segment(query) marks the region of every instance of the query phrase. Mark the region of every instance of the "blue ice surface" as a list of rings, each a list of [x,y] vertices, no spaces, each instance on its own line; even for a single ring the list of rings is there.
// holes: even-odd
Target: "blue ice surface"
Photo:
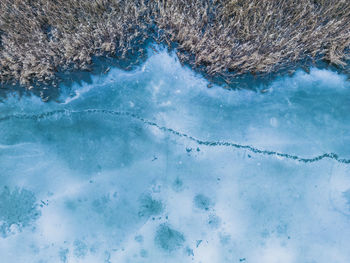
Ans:
[[[310,75],[300,70],[290,77],[280,77],[269,84],[264,93],[245,90],[230,91],[217,86],[208,89],[206,80],[186,67],[181,66],[175,55],[160,49],[158,53],[151,51],[147,61],[132,71],[124,71],[113,67],[107,74],[93,77],[92,83],[75,84],[70,88],[66,87],[59,102],[42,103],[37,97],[17,98],[14,94],[0,104],[0,256],[3,263],[32,262],[133,262],[199,262],[204,263],[239,262],[262,263],[341,263],[350,262],[350,116],[350,84],[344,76],[328,70],[311,69]]]

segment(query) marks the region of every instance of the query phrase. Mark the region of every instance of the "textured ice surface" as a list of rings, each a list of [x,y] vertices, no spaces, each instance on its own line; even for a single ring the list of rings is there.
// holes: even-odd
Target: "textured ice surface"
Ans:
[[[267,87],[268,92],[228,91],[219,87],[207,88],[207,82],[187,68],[181,66],[174,55],[162,51],[151,56],[145,64],[130,72],[112,68],[108,74],[95,77],[91,83],[83,83],[67,90],[60,102],[41,103],[38,98],[7,98],[0,106],[0,248],[1,262],[153,262],[196,262],[309,263],[350,262],[350,124],[350,86],[344,77],[331,71],[312,69],[310,75],[299,71],[292,77],[277,79]]]

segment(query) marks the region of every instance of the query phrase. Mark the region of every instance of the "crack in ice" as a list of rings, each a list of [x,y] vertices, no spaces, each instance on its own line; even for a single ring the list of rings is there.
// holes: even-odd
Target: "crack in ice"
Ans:
[[[310,163],[322,160],[327,158],[332,159],[340,163],[348,164],[350,163],[350,159],[341,158],[335,153],[325,153],[312,158],[303,158],[296,155],[267,150],[263,150],[247,145],[243,145],[231,142],[221,141],[206,141],[198,139],[192,136],[175,130],[164,126],[161,126],[156,123],[143,118],[133,113],[124,111],[119,111],[100,109],[88,109],[79,111],[62,109],[43,113],[30,115],[26,114],[17,114],[5,116],[0,119],[0,121],[4,121],[14,119],[20,119],[39,120],[48,118],[56,115],[64,115],[66,116],[74,114],[93,113],[99,113],[112,115],[117,116],[127,116],[140,121],[147,125],[155,127],[162,131],[167,132],[180,137],[186,138],[200,145],[209,146],[209,147],[218,146],[231,147],[239,149],[244,149],[257,154],[267,155],[280,157],[306,163]]]

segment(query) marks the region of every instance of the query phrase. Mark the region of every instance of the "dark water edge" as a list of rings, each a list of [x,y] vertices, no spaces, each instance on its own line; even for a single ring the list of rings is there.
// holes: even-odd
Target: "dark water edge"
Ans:
[[[106,54],[103,56],[93,56],[89,70],[76,70],[73,66],[63,69],[59,69],[56,74],[57,78],[46,83],[34,80],[30,88],[17,82],[12,84],[0,84],[0,102],[6,99],[9,94],[16,93],[19,97],[26,96],[35,96],[40,97],[43,102],[53,101],[57,101],[61,94],[61,90],[62,86],[69,89],[75,84],[81,85],[83,83],[91,84],[94,76],[105,74],[112,68],[118,68],[127,71],[132,71],[139,67],[146,61],[149,56],[146,52],[141,52],[147,49],[156,54],[162,50],[166,50],[170,53],[174,51],[177,55],[177,43],[172,43],[170,47],[165,43],[157,43],[153,40],[149,40],[125,55],[125,59],[121,59],[118,53],[113,56]],[[224,76],[221,74],[211,75],[207,74],[204,66],[193,67],[191,63],[183,61],[177,56],[182,66],[191,68],[195,72],[209,81],[208,88],[211,88],[214,84],[228,90],[250,90],[254,92],[260,92],[264,93],[267,86],[277,78],[287,76],[293,76],[296,71],[300,69],[309,74],[310,68],[325,69],[330,70],[339,74],[344,74],[350,77],[348,68],[342,68],[320,59],[316,61],[309,59],[305,59],[293,65],[289,64],[284,68],[276,72],[272,72],[264,74],[255,74],[247,73],[236,77],[234,72],[229,72]]]

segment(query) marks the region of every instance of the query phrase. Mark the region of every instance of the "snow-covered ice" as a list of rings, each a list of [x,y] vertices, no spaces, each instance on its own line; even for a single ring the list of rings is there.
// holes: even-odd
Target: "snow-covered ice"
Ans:
[[[0,106],[0,262],[117,262],[184,262],[219,263],[223,262],[276,263],[338,263],[350,262],[350,84],[344,76],[328,70],[312,69],[309,74],[299,71],[291,77],[278,78],[268,85],[264,93],[242,90],[228,90],[215,86],[208,89],[206,80],[178,62],[175,55],[162,50],[152,54],[144,64],[132,71],[124,71],[113,67],[106,75],[94,76],[92,82],[67,88],[58,102],[43,103],[37,98],[20,98],[11,95]]]

